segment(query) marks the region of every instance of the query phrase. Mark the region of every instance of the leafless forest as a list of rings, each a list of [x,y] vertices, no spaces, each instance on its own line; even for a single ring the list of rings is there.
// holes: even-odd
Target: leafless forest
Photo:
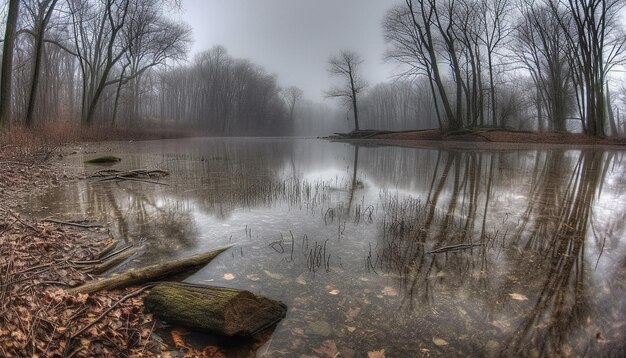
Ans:
[[[305,98],[298,87],[280,88],[276,76],[247,59],[231,57],[226,48],[218,45],[192,57],[188,52],[194,36],[190,28],[170,15],[184,10],[175,0],[10,0],[1,7],[2,63],[0,97],[0,126],[7,128],[57,122],[118,127],[162,126],[201,129],[215,135],[296,135],[327,134],[336,130],[371,128],[393,130],[435,128],[456,130],[466,128],[489,127],[540,131],[581,132],[597,137],[622,135],[626,128],[621,115],[626,104],[626,89],[622,84],[625,34],[621,18],[624,0],[408,0],[391,3],[382,23],[371,23],[382,28],[389,50],[378,58],[364,58],[350,50],[328,55],[328,75],[336,77],[338,86],[322,90],[326,97],[339,99],[322,104]],[[383,83],[369,83],[360,65],[365,61],[387,61],[397,64],[396,76]]]

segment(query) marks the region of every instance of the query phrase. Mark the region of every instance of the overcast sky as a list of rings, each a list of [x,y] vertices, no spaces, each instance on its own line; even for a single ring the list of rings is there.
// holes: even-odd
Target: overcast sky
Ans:
[[[388,0],[183,0],[183,13],[179,16],[192,27],[195,42],[192,48],[192,55],[217,45],[223,45],[233,57],[245,57],[262,66],[270,73],[277,74],[280,86],[294,85],[301,88],[308,99],[319,100],[323,97],[322,91],[330,87],[333,81],[326,72],[327,62],[330,55],[344,49],[352,49],[363,57],[363,75],[371,85],[389,79],[394,66],[381,61],[386,48],[381,29],[381,23],[386,12],[395,1]]]

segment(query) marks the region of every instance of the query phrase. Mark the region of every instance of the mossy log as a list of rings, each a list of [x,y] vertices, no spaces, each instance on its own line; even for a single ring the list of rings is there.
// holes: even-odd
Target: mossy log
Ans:
[[[131,269],[115,275],[86,283],[86,284],[66,290],[69,294],[89,293],[126,287],[147,282],[152,282],[165,279],[174,275],[200,268],[204,266],[221,253],[232,246],[228,246],[201,254],[164,263],[160,263],[137,269]]]
[[[256,295],[248,291],[215,286],[193,285],[181,283],[166,282],[153,287],[144,300],[144,305],[146,309],[160,319],[172,324],[185,327],[193,330],[225,336],[250,336],[275,324],[285,317],[287,309],[283,303]]]

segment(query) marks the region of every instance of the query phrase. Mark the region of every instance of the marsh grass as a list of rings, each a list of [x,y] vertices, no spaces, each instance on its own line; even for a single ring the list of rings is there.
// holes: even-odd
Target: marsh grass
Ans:
[[[47,146],[55,147],[60,145],[84,142],[116,141],[123,140],[142,140],[195,137],[210,134],[189,129],[161,128],[146,128],[142,127],[124,128],[94,125],[87,127],[74,122],[64,121],[38,124],[30,128],[19,125],[14,125],[0,134],[0,148],[18,146],[16,147],[29,148]]]

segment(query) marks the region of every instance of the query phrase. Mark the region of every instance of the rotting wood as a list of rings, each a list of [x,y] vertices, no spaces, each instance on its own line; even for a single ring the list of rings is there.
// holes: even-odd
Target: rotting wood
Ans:
[[[185,258],[163,263],[159,263],[138,269],[131,269],[115,275],[90,282],[80,286],[67,290],[69,294],[90,293],[124,287],[151,281],[158,281],[177,274],[190,271],[197,268],[201,268],[221,253],[233,246],[232,245],[204,253]]]
[[[251,336],[275,324],[285,317],[287,309],[283,303],[239,289],[214,286],[194,285],[182,283],[166,282],[155,286],[144,300],[144,305],[148,311],[166,322],[199,331],[227,336]]]

